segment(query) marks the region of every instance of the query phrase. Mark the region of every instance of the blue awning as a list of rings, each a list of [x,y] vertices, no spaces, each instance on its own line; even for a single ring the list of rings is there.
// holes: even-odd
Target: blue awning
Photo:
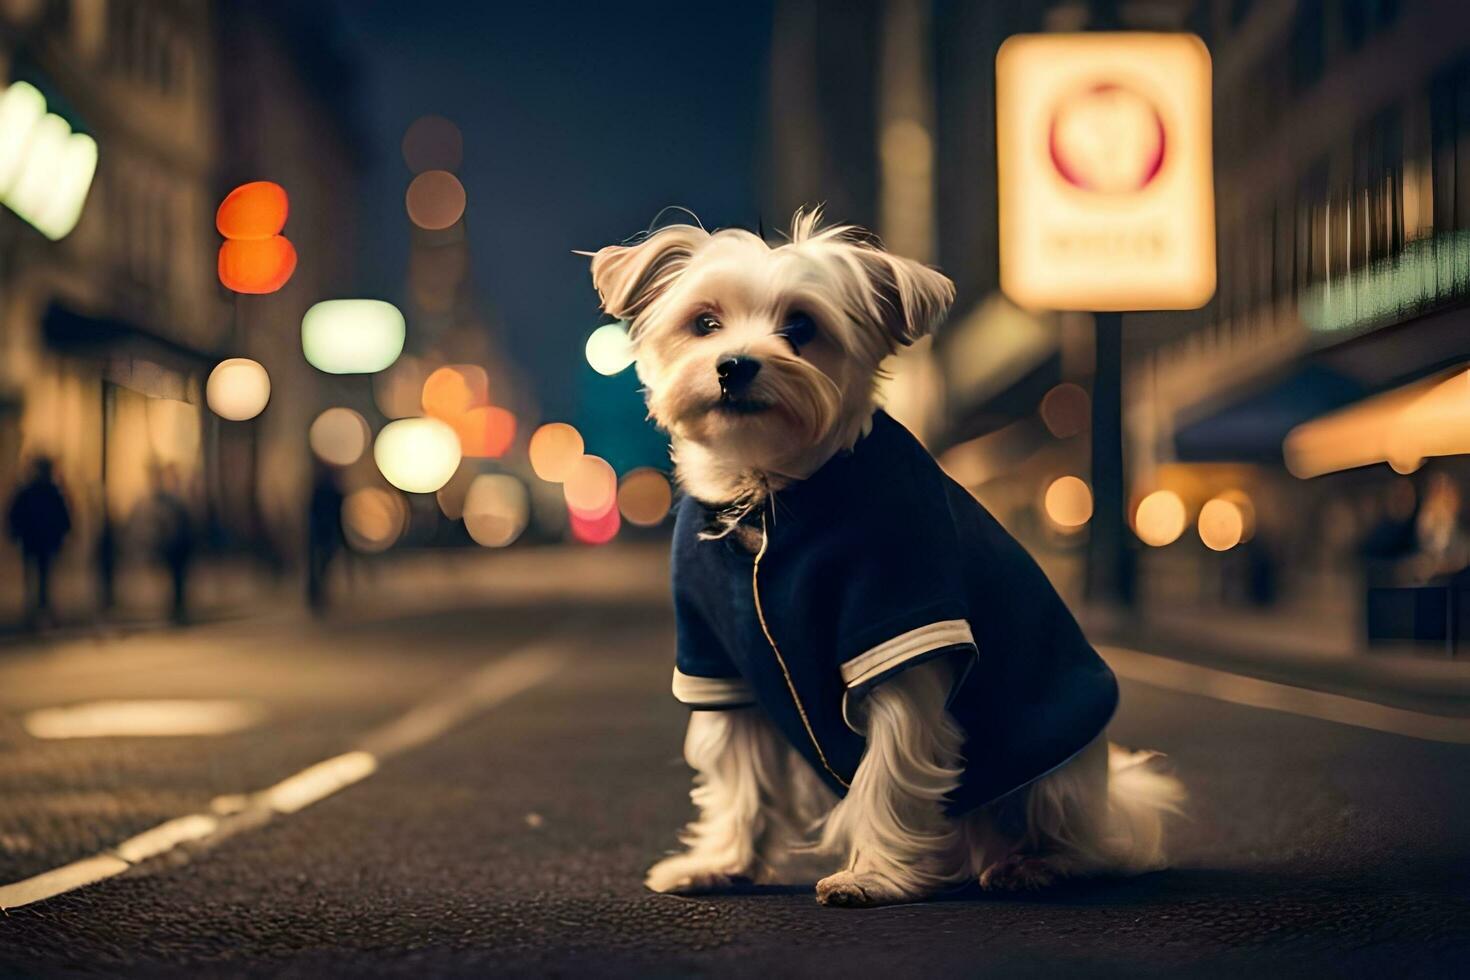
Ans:
[[[1243,462],[1283,464],[1282,444],[1288,432],[1297,425],[1357,401],[1370,393],[1365,384],[1318,364],[1308,362],[1298,365],[1289,375],[1244,395],[1237,395],[1222,406],[1176,430],[1174,440],[1177,459],[1186,462]]]

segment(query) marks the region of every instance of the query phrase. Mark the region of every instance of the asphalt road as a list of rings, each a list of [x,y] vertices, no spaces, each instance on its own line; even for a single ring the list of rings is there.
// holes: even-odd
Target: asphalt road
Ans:
[[[414,585],[399,602],[362,601],[322,623],[291,616],[116,639],[70,641],[0,652],[0,886],[97,853],[170,818],[204,811],[364,744],[364,738],[425,705],[455,706],[452,728],[414,727],[409,747],[383,757],[375,772],[314,804],[187,844],[104,881],[11,911],[0,919],[0,974],[269,975],[662,975],[1118,976],[1461,975],[1470,952],[1470,749],[1236,705],[1129,680],[1113,739],[1168,752],[1193,794],[1189,818],[1174,826],[1176,868],[1133,879],[1074,883],[1019,898],[970,894],[927,904],[869,911],[821,909],[805,886],[694,900],[645,893],[640,879],[689,814],[687,773],[679,757],[684,712],[667,694],[673,632],[656,560],[625,554],[613,575],[584,557],[541,556],[536,567],[505,563]],[[222,735],[39,740],[22,724],[29,710],[105,698],[210,698],[249,704],[258,716],[246,729]],[[496,703],[480,703],[474,681],[489,663],[533,651],[555,666],[539,683]]]

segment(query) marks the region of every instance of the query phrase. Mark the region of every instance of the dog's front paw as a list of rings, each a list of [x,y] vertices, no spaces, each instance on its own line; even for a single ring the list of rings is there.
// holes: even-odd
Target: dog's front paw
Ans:
[[[905,894],[887,878],[874,873],[843,871],[821,879],[816,886],[817,901],[824,906],[856,908],[870,907],[914,901],[924,896]]]
[[[678,854],[661,860],[649,869],[645,881],[645,886],[654,892],[684,895],[705,894],[727,890],[737,883],[750,880],[746,869],[712,866],[707,858],[689,854]]]

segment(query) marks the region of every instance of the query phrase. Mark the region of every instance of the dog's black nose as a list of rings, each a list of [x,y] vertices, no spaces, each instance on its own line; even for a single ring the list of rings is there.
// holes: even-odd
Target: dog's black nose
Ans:
[[[741,355],[725,357],[717,363],[717,372],[722,392],[728,396],[737,396],[743,394],[760,371],[761,363],[757,358]]]

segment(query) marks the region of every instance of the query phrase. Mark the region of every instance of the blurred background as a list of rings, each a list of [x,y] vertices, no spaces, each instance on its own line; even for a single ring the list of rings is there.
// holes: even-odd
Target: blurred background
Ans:
[[[1464,491],[1470,478],[1470,340],[1463,323],[1470,286],[1470,21],[1451,0],[1158,0],[1038,3],[776,0],[733,7],[678,4],[574,5],[0,0],[0,184],[11,183],[0,218],[0,496],[11,510],[0,558],[0,622],[5,630],[225,616],[286,597],[325,606],[365,575],[390,585],[403,557],[599,547],[659,550],[671,496],[666,440],[646,422],[622,327],[600,318],[580,250],[624,240],[687,207],[705,224],[780,231],[798,205],[824,203],[831,219],[874,227],[893,251],[940,266],[959,287],[955,310],[937,335],[898,362],[887,403],[1039,559],[1095,629],[1323,659],[1380,649],[1443,657],[1458,653],[1470,545]],[[998,288],[995,53],[1011,34],[1101,29],[1195,33],[1212,55],[1216,290],[1199,310],[1123,314],[1117,356],[1098,359],[1093,314],[1018,308]],[[366,299],[378,305],[334,307],[383,350],[344,349],[320,302]],[[1093,459],[1093,416],[1116,416],[1122,450]],[[31,134],[41,118],[79,155],[75,160]],[[285,190],[286,221],[251,222],[277,206],[263,180]]]

